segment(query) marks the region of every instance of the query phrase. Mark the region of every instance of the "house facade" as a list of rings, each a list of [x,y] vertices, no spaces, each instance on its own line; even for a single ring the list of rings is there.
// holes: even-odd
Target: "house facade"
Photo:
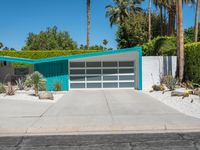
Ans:
[[[0,56],[0,61],[4,63],[13,63],[11,62],[30,64],[34,66],[34,69],[28,68],[21,68],[21,70],[24,74],[31,73],[33,70],[38,71],[43,75],[47,82],[47,88],[49,91],[54,90],[55,83],[61,84],[62,90],[66,91],[70,90],[93,89],[116,89],[120,88],[127,89],[135,89],[142,90],[142,51],[141,47],[134,47],[136,48],[131,48],[112,51],[95,52],[91,53],[80,54],[74,55],[64,56],[49,58],[34,60],[29,59],[19,58],[6,57]],[[21,72],[19,71],[13,70],[8,74],[12,75]],[[6,76],[1,74],[2,78]],[[0,70],[4,70],[1,66]],[[10,65],[9,68],[13,68]]]

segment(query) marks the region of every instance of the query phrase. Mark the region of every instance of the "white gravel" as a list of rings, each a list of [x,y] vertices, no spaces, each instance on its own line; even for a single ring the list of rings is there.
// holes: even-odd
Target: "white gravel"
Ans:
[[[180,112],[184,113],[184,114],[198,118],[200,118],[200,97],[195,95],[190,95],[189,97],[185,97],[183,100],[182,97],[171,96],[171,92],[165,92],[165,93],[158,91],[160,92],[155,91],[150,93],[149,91],[145,91],[143,92],[153,97],[163,103],[175,109]]]
[[[29,91],[16,91],[15,95],[11,96],[9,96],[5,94],[0,94],[0,100],[12,100],[25,101],[29,101],[49,103],[54,103],[58,101],[58,100],[62,98],[65,93],[63,92],[53,92],[54,100],[41,100],[37,97],[33,95],[34,93],[35,92],[31,90]]]

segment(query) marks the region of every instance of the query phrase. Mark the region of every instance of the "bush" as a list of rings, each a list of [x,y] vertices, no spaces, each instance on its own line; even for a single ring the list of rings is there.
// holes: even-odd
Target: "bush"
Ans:
[[[143,45],[143,55],[150,56],[158,56],[162,55],[167,56],[177,55],[176,52],[177,51],[176,44],[176,37],[171,37],[164,36],[160,37],[157,37],[152,40],[148,42]],[[186,37],[184,43],[186,44],[190,42]]]
[[[170,75],[166,76],[164,76],[161,80],[161,84],[165,84],[166,86],[170,91],[175,90],[176,85],[177,83],[177,79]]]
[[[91,52],[97,52],[101,50],[49,50],[51,51],[47,50],[30,50],[14,51],[8,51],[4,50],[6,51],[0,51],[0,56],[6,56],[22,58],[35,59],[39,59],[53,57],[62,56],[78,54],[90,53]]]
[[[60,82],[56,82],[54,85],[54,86],[55,91],[61,91],[62,89],[62,84]]]
[[[5,93],[6,93],[6,91],[5,87],[1,82],[0,85],[0,94]]]
[[[17,85],[19,90],[24,90],[25,88],[25,81],[22,77],[20,80],[20,77],[17,81],[16,79],[16,83]]]
[[[200,84],[200,42],[195,43],[187,44],[185,46],[185,80],[189,80],[195,82],[193,83],[197,83]]]
[[[174,37],[157,37],[152,40],[148,42],[143,45],[143,54],[147,56],[151,56],[168,55],[176,55],[176,38]]]
[[[33,87],[35,91],[35,95],[38,96],[39,93],[37,92],[41,91],[45,91],[46,89],[46,82],[43,78],[43,75],[36,71],[34,72],[29,76],[26,78],[25,85],[28,87]]]

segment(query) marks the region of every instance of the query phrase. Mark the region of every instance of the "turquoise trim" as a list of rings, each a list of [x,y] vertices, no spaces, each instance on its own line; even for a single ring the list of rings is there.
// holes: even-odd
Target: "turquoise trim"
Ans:
[[[5,56],[0,56],[0,61],[4,61],[16,63],[32,64],[36,63],[35,62],[35,60],[22,58],[11,57]]]
[[[142,90],[143,89],[142,84],[142,48],[138,49],[138,60],[139,66],[138,64],[139,68],[139,77],[138,90]]]

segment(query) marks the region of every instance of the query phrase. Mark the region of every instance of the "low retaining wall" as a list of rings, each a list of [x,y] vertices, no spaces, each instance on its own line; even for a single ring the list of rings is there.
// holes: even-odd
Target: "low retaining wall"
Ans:
[[[159,84],[160,82],[160,76],[167,75],[171,75],[175,76],[176,71],[177,57],[175,56],[143,56],[142,59],[143,59],[142,64],[143,68],[142,66],[143,84],[143,90],[147,90],[151,89],[152,85],[155,84]]]

